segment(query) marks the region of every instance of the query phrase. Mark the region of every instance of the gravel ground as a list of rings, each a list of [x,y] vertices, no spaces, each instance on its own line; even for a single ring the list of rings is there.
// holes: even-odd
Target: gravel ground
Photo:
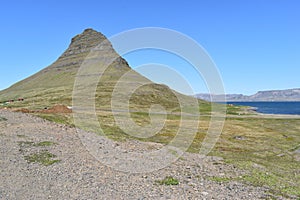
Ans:
[[[219,177],[228,176],[238,177],[246,173],[238,170],[233,166],[223,163],[222,159],[217,157],[201,157],[196,154],[185,153],[182,157],[172,164],[162,169],[147,173],[128,173],[117,171],[105,165],[93,157],[86,149],[79,138],[75,128],[57,124],[38,118],[28,114],[12,112],[5,110],[0,110],[0,164],[1,168],[0,175],[0,199],[267,199],[271,197],[267,188],[252,187],[238,182],[217,182],[207,178],[215,176]],[[122,147],[129,151],[151,151],[151,149],[160,148],[159,144],[145,143],[134,141],[122,142],[113,142],[116,148]],[[56,155],[56,159],[61,161],[48,166],[37,163],[30,163],[25,160],[26,156],[43,151]],[[179,185],[162,185],[157,182],[170,175],[179,180]],[[33,145],[45,141],[50,141],[56,144],[48,146]],[[284,199],[282,196],[277,199]]]

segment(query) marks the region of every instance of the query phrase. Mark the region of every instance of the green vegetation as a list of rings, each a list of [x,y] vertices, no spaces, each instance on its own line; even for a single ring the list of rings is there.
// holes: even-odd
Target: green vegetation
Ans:
[[[56,143],[49,141],[45,141],[37,143],[33,146],[38,146],[36,147],[41,146],[39,147],[51,146],[55,144],[56,144]]]
[[[21,141],[20,143],[19,141],[19,146],[22,147],[45,147],[55,145],[56,143],[49,141],[44,141],[35,143],[30,141]],[[20,137],[24,137],[22,136],[17,136]]]
[[[26,135],[18,134],[17,137],[22,138],[26,138],[27,136]]]
[[[278,179],[276,175],[267,172],[263,172],[258,170],[253,170],[251,174],[250,175],[246,175],[241,178],[241,179],[251,183],[255,185],[262,186],[268,185],[269,186],[276,186],[277,183],[278,185]]]
[[[70,126],[74,126],[73,121],[71,114],[67,114],[53,113],[35,113],[33,114],[44,119],[50,121],[61,124],[65,124]]]
[[[166,177],[162,180],[155,181],[159,184],[162,185],[169,185],[167,186],[172,185],[178,185],[179,183],[179,181],[175,178],[171,176],[168,176]]]
[[[3,121],[7,121],[7,119],[3,117],[0,117],[0,122]]]
[[[37,163],[47,166],[51,165],[60,161],[61,160],[53,159],[57,157],[56,156],[48,151],[48,150],[44,148],[47,147],[57,144],[56,143],[49,141],[35,142],[37,143],[30,141],[21,141],[18,143],[20,148],[19,151],[23,154],[28,151],[28,150],[33,151],[31,150],[36,150],[39,152],[35,152],[28,155],[24,155],[24,158],[27,162],[32,163]],[[41,150],[39,149],[42,148]]]
[[[220,139],[214,150],[210,153],[212,155],[224,157],[225,161],[236,166],[240,169],[246,170],[249,174],[240,178],[240,180],[255,186],[265,186],[270,188],[275,193],[279,194],[298,195],[300,196],[300,175],[299,177],[300,162],[295,160],[293,152],[297,148],[300,143],[299,131],[300,125],[300,119],[284,119],[249,117],[236,118],[232,117],[228,117],[222,134]],[[235,139],[235,135],[240,135],[246,139],[241,140]]]
[[[30,141],[22,141],[18,142],[18,143],[20,147],[21,148],[26,147],[30,147],[34,146],[35,143]]]
[[[48,166],[58,162],[60,162],[60,160],[52,160],[57,156],[51,153],[46,150],[44,150],[42,151],[37,153],[33,153],[27,156],[24,156],[25,160],[30,163],[39,163],[45,166]]]
[[[213,181],[222,183],[223,182],[228,182],[234,180],[232,178],[224,177],[208,177],[208,179]]]

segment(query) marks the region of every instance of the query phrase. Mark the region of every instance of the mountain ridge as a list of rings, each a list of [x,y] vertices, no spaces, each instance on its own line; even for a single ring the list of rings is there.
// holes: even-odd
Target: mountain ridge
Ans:
[[[252,95],[234,94],[226,94],[225,96],[227,101],[278,101],[300,101],[300,88],[291,88],[293,89],[277,90],[271,90],[259,91],[256,93]],[[216,102],[221,100],[223,96],[222,95],[205,93],[200,93],[195,95],[198,99],[202,99],[208,101],[212,101],[211,97],[212,99],[213,97],[213,101]]]

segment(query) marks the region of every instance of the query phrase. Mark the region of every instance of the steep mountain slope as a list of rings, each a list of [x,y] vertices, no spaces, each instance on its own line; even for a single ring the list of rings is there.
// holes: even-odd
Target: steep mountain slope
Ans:
[[[53,101],[59,100],[63,103],[67,103],[70,104],[71,99],[71,95],[76,74],[80,66],[89,52],[103,41],[106,40],[106,37],[100,33],[91,29],[86,29],[83,33],[76,36],[72,39],[71,43],[66,51],[51,65],[37,73],[23,80],[0,92],[0,100],[5,101],[10,99],[14,99],[22,97],[28,101],[32,101],[39,102],[43,100],[38,97],[43,97],[44,101],[50,101],[45,103],[49,104]],[[124,69],[129,70],[129,66],[127,65],[126,61],[120,58],[121,59],[114,63]]]

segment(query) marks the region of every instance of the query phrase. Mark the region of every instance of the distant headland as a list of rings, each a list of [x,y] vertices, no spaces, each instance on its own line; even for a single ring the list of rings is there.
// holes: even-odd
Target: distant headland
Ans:
[[[229,101],[233,102],[244,101],[300,101],[300,88],[294,88],[296,89],[276,90],[260,91],[255,94],[251,95],[235,94],[226,94],[226,100]],[[225,98],[222,95],[205,93],[201,93],[195,95],[197,98],[209,101],[214,101],[216,102],[221,101]]]

